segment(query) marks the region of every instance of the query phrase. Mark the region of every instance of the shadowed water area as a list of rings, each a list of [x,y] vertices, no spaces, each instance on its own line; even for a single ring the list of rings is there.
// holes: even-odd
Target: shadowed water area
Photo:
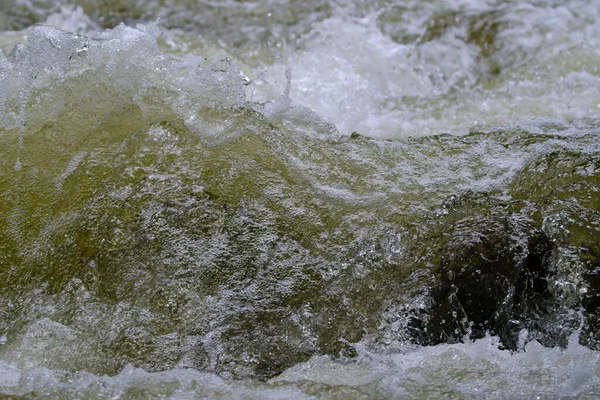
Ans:
[[[600,57],[598,6],[591,3],[483,1],[453,2],[274,1],[0,1],[0,209],[0,395],[12,398],[378,398],[596,398],[600,392]]]

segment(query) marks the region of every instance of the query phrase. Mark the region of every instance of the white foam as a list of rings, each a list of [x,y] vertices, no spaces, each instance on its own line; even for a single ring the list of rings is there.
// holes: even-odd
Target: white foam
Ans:
[[[512,6],[498,7],[481,0],[459,4],[432,5],[409,3],[402,28],[422,38],[427,32],[428,25],[438,13],[456,14],[456,21],[431,40],[402,43],[395,42],[379,28],[376,20],[389,11],[385,9],[361,17],[335,16],[315,25],[313,30],[303,38],[300,50],[290,52],[281,58],[285,68],[291,68],[294,75],[291,98],[299,104],[307,106],[337,126],[345,135],[355,131],[371,136],[387,138],[410,135],[426,135],[445,132],[462,133],[474,126],[504,124],[514,120],[544,116],[571,118],[598,115],[600,79],[597,74],[600,57],[600,47],[596,38],[600,36],[600,26],[592,16],[598,14],[598,10],[584,1],[562,6]],[[469,40],[469,17],[483,26],[496,23],[502,28],[496,36],[490,55],[482,56],[482,49]],[[500,76],[490,74],[490,65],[500,70]]]
[[[193,62],[203,67],[198,79],[192,79],[200,70],[184,63],[176,65],[156,48],[157,27],[136,29],[123,26],[99,34],[86,50],[80,40],[73,41],[47,28],[36,28],[29,35],[28,54],[39,54],[39,64],[29,57],[29,65],[18,66],[39,78],[33,83],[38,86],[45,84],[39,73],[51,69],[75,72],[72,53],[77,53],[80,66],[84,60],[103,65],[107,73],[119,78],[118,83],[132,92],[137,104],[149,112],[157,112],[144,98],[154,85],[160,93],[174,89],[185,94],[166,98],[191,125],[197,124],[192,104],[212,102],[218,105],[243,103],[246,99],[256,102],[276,102],[263,110],[269,113],[286,87],[285,70],[292,70],[293,78],[289,97],[294,105],[308,107],[345,134],[357,131],[367,136],[389,138],[410,135],[427,135],[447,132],[464,133],[472,128],[506,124],[516,120],[539,117],[576,118],[597,116],[600,111],[598,64],[600,60],[600,26],[597,9],[584,2],[574,2],[564,6],[496,6],[484,1],[472,1],[459,4],[443,4],[439,7],[422,3],[407,3],[402,24],[382,25],[381,19],[393,11],[390,7],[361,13],[359,18],[347,9],[312,25],[296,47],[286,46],[275,64],[250,67],[229,60],[229,66],[216,74],[214,62],[207,67],[203,58]],[[49,16],[47,22],[72,31],[91,33],[99,28],[77,7],[62,7],[59,12]],[[469,35],[470,23],[481,25],[479,35],[486,35],[486,24],[500,26],[489,55],[485,56]],[[456,16],[456,20],[435,34],[428,33],[430,20],[444,14]],[[205,38],[194,39],[189,34],[187,49],[197,46],[213,56],[221,45],[207,46]],[[393,29],[403,28],[402,34],[422,38],[433,35],[429,40],[414,39],[405,43],[393,40]],[[80,46],[69,53],[61,50],[57,53],[46,46],[65,46],[69,41]],[[127,63],[145,69],[146,78],[135,77]],[[500,71],[499,75],[491,74],[492,65]],[[241,68],[248,78],[238,77]],[[27,82],[12,85],[26,88]],[[227,80],[216,75],[227,73]]]
[[[498,338],[487,337],[471,343],[422,347],[407,347],[388,354],[371,353],[358,346],[360,356],[357,362],[337,362],[326,356],[314,356],[309,361],[295,365],[267,383],[228,381],[213,374],[199,372],[192,369],[176,369],[151,374],[141,369],[127,366],[115,376],[99,376],[85,372],[67,375],[61,372],[40,368],[18,367],[13,364],[0,360],[0,394],[26,395],[33,393],[53,393],[63,396],[85,393],[91,396],[119,396],[136,391],[151,397],[164,396],[175,399],[197,398],[201,397],[231,399],[239,398],[298,399],[318,398],[323,399],[362,395],[366,398],[437,398],[451,394],[458,397],[492,398],[592,398],[600,393],[600,354],[579,345],[575,337],[571,340],[568,349],[546,348],[534,341],[527,344],[522,351],[513,353],[498,349]]]
[[[101,29],[98,24],[92,21],[84,12],[81,6],[67,5],[69,6],[62,6],[59,12],[52,14],[46,19],[45,24],[70,32],[82,34],[92,35],[100,31]]]
[[[456,397],[471,396],[478,398],[537,398],[587,397],[600,394],[600,354],[579,345],[575,335],[566,350],[555,348],[545,348],[535,341],[527,344],[521,352],[512,353],[498,349],[498,338],[488,337],[471,343],[408,348],[393,354],[384,355],[362,351],[362,362],[347,364],[340,364],[326,357],[318,356],[305,363],[295,365],[270,382],[300,383],[305,382],[320,383],[336,387],[365,386],[365,390],[380,390],[391,398],[435,398],[452,393]]]

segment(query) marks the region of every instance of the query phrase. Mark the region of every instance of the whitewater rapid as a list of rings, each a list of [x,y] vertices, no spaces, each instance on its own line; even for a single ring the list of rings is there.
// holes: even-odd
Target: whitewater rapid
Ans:
[[[600,201],[600,8],[594,1],[441,1],[226,1],[112,2],[19,0],[0,8],[0,396],[19,398],[267,398],[278,399],[415,398],[597,398],[600,392]]]

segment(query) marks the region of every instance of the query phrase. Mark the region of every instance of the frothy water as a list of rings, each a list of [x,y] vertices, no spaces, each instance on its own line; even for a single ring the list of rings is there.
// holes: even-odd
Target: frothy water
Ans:
[[[228,381],[214,375],[188,369],[176,369],[162,372],[150,373],[129,365],[115,376],[98,376],[83,372],[69,374],[43,369],[21,370],[15,366],[0,361],[3,393],[7,395],[27,395],[92,398],[175,398],[330,399],[352,398],[363,399],[392,398],[424,399],[431,398],[540,398],[591,399],[596,397],[600,388],[597,380],[600,364],[597,354],[573,342],[567,350],[545,348],[535,342],[528,344],[522,352],[512,354],[498,350],[498,342],[491,337],[468,344],[443,345],[417,349],[413,348],[387,355],[365,354],[353,363],[334,362],[327,356],[316,356],[283,372],[280,376],[267,382]]]
[[[0,252],[0,395],[30,398],[374,398],[598,398],[600,391],[600,141],[600,8],[592,2],[412,1],[311,0],[298,5],[276,0],[231,2],[185,1],[160,2],[63,0],[51,1],[19,0],[0,9]]]

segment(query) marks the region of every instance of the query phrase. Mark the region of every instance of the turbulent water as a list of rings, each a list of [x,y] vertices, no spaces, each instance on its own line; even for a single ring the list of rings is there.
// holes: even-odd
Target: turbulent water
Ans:
[[[340,399],[423,398],[598,398],[600,393],[600,3],[593,1],[498,1],[229,0],[219,1],[165,0],[0,0],[0,398]]]

